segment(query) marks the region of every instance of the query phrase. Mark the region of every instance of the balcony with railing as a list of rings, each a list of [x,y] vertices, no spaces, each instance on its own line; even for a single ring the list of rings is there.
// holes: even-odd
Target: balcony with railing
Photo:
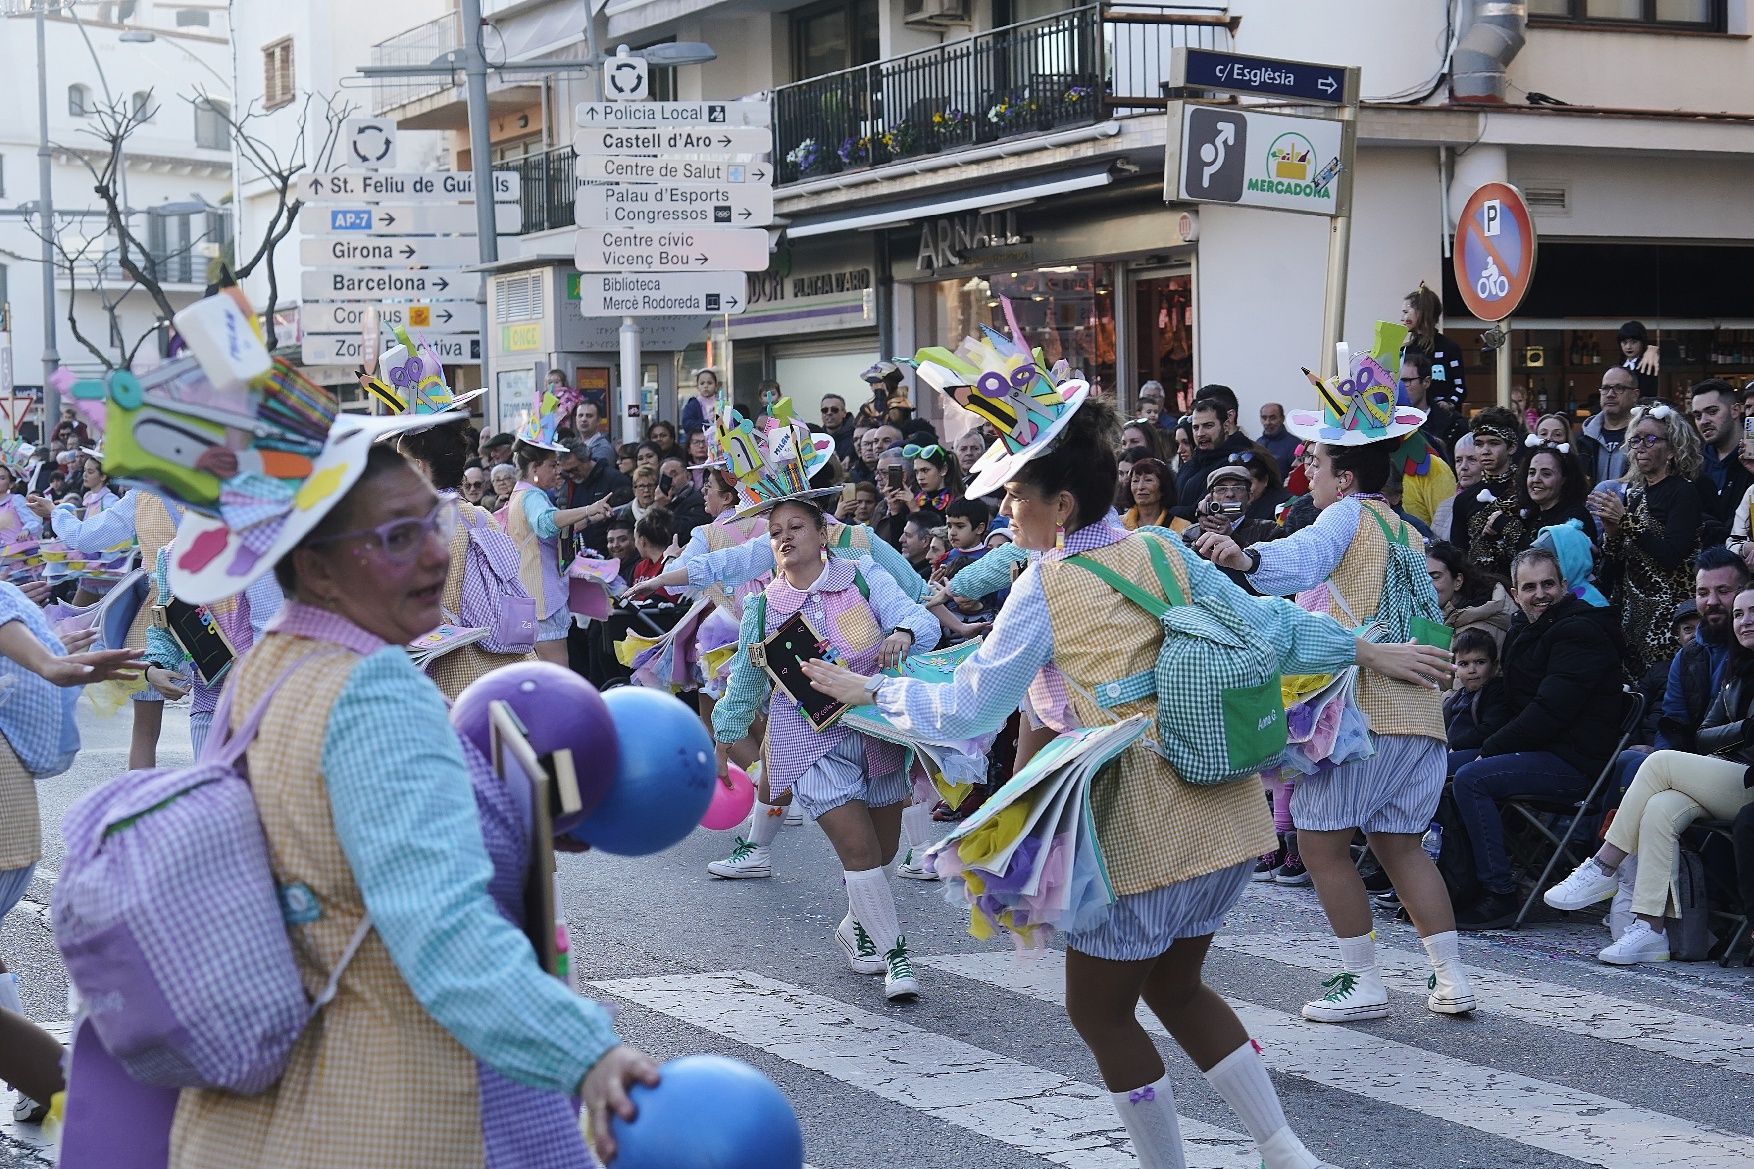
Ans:
[[[1049,17],[1003,27],[909,54],[779,87],[773,93],[776,184],[794,184],[836,173],[1083,125],[1164,108],[1170,55],[1178,47],[1230,48],[1234,21],[1221,7],[1146,3],[1092,3]]]
[[[460,16],[454,11],[396,34],[371,47],[371,63],[375,66],[429,66],[434,59],[462,46]],[[450,95],[455,86],[452,79],[442,74],[377,79],[373,101],[373,114],[383,116],[433,98]]]
[[[563,147],[543,153],[494,163],[495,170],[517,172],[521,180],[522,234],[571,227],[575,221],[575,195],[579,186],[575,167],[576,154],[572,147]]]

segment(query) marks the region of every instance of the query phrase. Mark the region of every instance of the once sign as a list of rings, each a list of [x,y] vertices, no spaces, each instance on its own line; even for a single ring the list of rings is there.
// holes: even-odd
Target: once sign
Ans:
[[[447,269],[432,269],[401,271],[306,269],[301,274],[301,299],[306,301],[367,300],[388,299],[416,302],[443,300],[473,301],[480,293],[481,273]]]
[[[773,220],[774,198],[771,188],[749,184],[667,186],[659,184],[627,183],[580,188],[575,201],[575,223],[580,226],[765,226]]]
[[[1517,187],[1492,181],[1477,188],[1469,198],[1458,220],[1452,267],[1459,290],[1470,312],[1481,321],[1499,321],[1510,315],[1520,303],[1533,279],[1538,241],[1532,215]]]
[[[474,175],[470,172],[353,172],[341,171],[305,175],[298,181],[298,198],[307,201],[330,202],[356,200],[435,202],[473,201]],[[517,201],[521,194],[521,177],[516,171],[493,171],[494,197],[496,201]]]
[[[575,264],[581,272],[765,271],[769,262],[768,232],[761,229],[726,228],[668,229],[581,228],[576,235]]]
[[[738,272],[712,272],[706,273],[659,274],[618,273],[581,275],[579,283],[581,310],[584,316],[663,316],[679,314],[741,314],[744,308],[746,277]]]
[[[393,237],[377,239],[369,237],[305,237],[300,242],[301,263],[318,266],[400,267],[415,266],[460,266],[477,263],[480,257],[478,240],[467,237]]]

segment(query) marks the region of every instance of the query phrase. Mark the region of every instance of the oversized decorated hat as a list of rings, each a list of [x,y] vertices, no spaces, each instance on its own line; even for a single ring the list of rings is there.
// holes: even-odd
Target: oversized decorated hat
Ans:
[[[1050,369],[1040,351],[1027,348],[1008,299],[1001,299],[1010,335],[983,325],[981,339],[966,337],[954,352],[940,346],[921,348],[911,361],[920,378],[998,431],[999,437],[971,468],[974,478],[965,490],[970,499],[990,494],[1015,477],[1023,465],[1047,452],[1080,406],[1089,398],[1089,383],[1072,375],[1063,361]]]
[[[736,518],[753,517],[787,501],[805,501],[841,492],[841,487],[810,488],[810,479],[830,463],[835,447],[831,436],[816,434],[794,417],[790,398],[782,398],[758,426],[731,408],[720,409],[712,431],[720,456],[719,464],[732,479],[739,501]]]
[[[523,411],[513,435],[516,441],[531,446],[561,453],[567,452],[568,448],[560,439],[559,430],[566,421],[569,411],[568,405],[547,388],[541,394],[538,412]]]
[[[1396,373],[1408,331],[1401,325],[1380,321],[1376,323],[1371,351],[1355,355],[1344,341],[1337,345],[1337,368],[1345,372],[1323,380],[1303,371],[1316,388],[1319,410],[1292,410],[1285,427],[1298,437],[1331,445],[1356,446],[1405,437],[1425,422],[1426,412],[1404,404]]]
[[[380,355],[375,376],[362,373],[361,383],[377,404],[390,414],[411,415],[434,415],[463,410],[485,390],[477,390],[454,396],[445,378],[442,362],[434,350],[424,342],[417,343],[401,325],[391,327],[395,342]]]
[[[341,414],[336,398],[263,349],[255,316],[236,307],[236,294],[221,293],[177,314],[180,329],[186,313],[205,305],[189,319],[190,356],[175,359],[140,377],[124,369],[71,387],[74,398],[104,407],[107,421],[104,466],[110,475],[154,492],[187,509],[168,574],[172,592],[189,603],[209,604],[243,590],[266,572],[312,530],[359,479],[375,437],[431,424],[435,417]],[[201,333],[203,315],[232,322],[212,332],[225,342],[215,347]]]

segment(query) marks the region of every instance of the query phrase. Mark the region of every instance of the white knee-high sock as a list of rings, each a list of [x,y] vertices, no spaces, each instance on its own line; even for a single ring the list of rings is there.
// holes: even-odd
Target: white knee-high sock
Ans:
[[[1354,974],[1362,974],[1376,970],[1376,960],[1374,954],[1374,932],[1355,938],[1337,938],[1343,969]]]
[[[900,931],[898,915],[886,870],[880,867],[859,871],[845,871],[844,876],[850,908],[854,917],[865,930],[881,956],[895,947]]]
[[[779,833],[784,825],[784,820],[787,810],[786,806],[762,803],[758,800],[754,805],[750,834],[750,843],[762,847],[768,846]]]
[[[933,842],[933,821],[931,817],[931,809],[927,804],[913,803],[904,809],[902,816],[902,831],[906,849],[921,852]],[[913,862],[918,863],[921,858],[916,855]]]
[[[1111,1101],[1133,1142],[1141,1169],[1185,1169],[1186,1164],[1172,1089],[1167,1075],[1132,1092],[1111,1092]]]
[[[1237,1115],[1256,1142],[1266,1169],[1312,1169],[1321,1163],[1294,1134],[1286,1121],[1281,1104],[1260,1054],[1249,1041],[1204,1073],[1210,1084]]]
[[[1422,938],[1422,943],[1434,968],[1441,967],[1447,964],[1459,964],[1459,934],[1452,930]]]

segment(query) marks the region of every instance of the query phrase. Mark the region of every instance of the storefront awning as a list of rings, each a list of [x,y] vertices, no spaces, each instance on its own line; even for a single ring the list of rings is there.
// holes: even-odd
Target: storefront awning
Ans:
[[[939,197],[896,204],[879,210],[861,210],[857,212],[798,218],[786,230],[788,238],[795,240],[845,231],[871,230],[968,211],[1014,206],[1054,195],[1102,187],[1111,184],[1116,176],[1107,164],[1099,167],[995,185],[950,198]]]

